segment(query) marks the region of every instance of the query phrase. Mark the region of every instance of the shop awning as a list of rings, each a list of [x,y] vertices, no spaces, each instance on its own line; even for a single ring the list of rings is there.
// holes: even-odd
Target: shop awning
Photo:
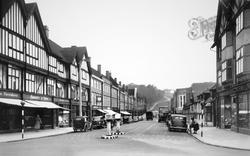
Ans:
[[[129,112],[125,111],[120,111],[121,114],[126,115],[131,115]]]
[[[101,109],[97,109],[98,111],[105,114],[106,112],[105,111]]]
[[[55,103],[42,101],[28,100],[26,100],[26,103],[31,103],[29,104],[37,105],[43,108],[52,109],[60,109],[69,110],[66,108],[64,108],[57,105]]]
[[[209,107],[211,106],[211,103],[205,103],[207,104],[204,106]]]
[[[115,112],[112,110],[108,109],[104,109],[104,112],[112,115],[115,114],[117,114],[117,112]]]
[[[4,98],[0,98],[0,103],[2,103],[10,105],[17,106],[21,107],[21,104],[22,100],[18,99],[14,99]],[[43,108],[40,106],[35,104],[29,103],[25,101],[22,102],[25,102],[24,107],[35,108]]]
[[[121,118],[121,114],[109,109],[104,109],[105,112],[111,115],[114,115],[115,120],[116,119],[120,119]]]

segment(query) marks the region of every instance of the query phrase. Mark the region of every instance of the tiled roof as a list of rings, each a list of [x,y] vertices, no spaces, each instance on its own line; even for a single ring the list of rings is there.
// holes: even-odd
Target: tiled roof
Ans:
[[[61,52],[63,49],[63,48],[53,41],[49,39],[49,43],[52,53],[62,59],[63,59],[63,56]]]
[[[92,68],[91,67],[92,73],[92,74],[100,78],[102,78],[102,75],[96,70]]]
[[[193,83],[191,86],[194,99],[195,102],[197,100],[197,96],[203,92],[211,88],[215,83],[213,82],[206,82],[202,83]]]
[[[78,64],[82,59],[84,55],[87,57],[88,57],[87,55],[87,51],[86,47],[79,47],[74,46],[67,48],[63,48],[61,51],[62,56],[64,61],[70,64],[72,63],[75,58]]]

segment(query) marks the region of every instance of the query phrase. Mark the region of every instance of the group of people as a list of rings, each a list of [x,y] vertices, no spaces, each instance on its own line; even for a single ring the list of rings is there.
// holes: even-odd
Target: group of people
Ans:
[[[193,129],[193,134],[197,134],[197,132],[199,129],[199,125],[195,120],[193,116],[191,119],[191,122],[189,128],[191,134]]]

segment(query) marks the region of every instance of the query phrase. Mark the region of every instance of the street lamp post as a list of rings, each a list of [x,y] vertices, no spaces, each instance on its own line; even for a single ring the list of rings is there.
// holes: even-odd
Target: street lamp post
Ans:
[[[22,111],[21,109],[22,119],[22,127],[21,125],[22,129],[22,139],[24,139],[24,127],[25,129],[24,119],[25,115],[24,114],[24,108],[25,102],[23,101],[21,101]]]

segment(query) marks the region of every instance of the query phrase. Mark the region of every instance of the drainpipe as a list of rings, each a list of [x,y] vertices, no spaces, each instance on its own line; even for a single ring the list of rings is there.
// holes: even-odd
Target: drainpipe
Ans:
[[[78,76],[79,82],[78,80],[79,84],[79,116],[82,116],[82,76],[81,78],[82,73],[81,68],[83,60],[80,60],[79,64],[78,62],[78,69],[79,73],[78,71]]]

